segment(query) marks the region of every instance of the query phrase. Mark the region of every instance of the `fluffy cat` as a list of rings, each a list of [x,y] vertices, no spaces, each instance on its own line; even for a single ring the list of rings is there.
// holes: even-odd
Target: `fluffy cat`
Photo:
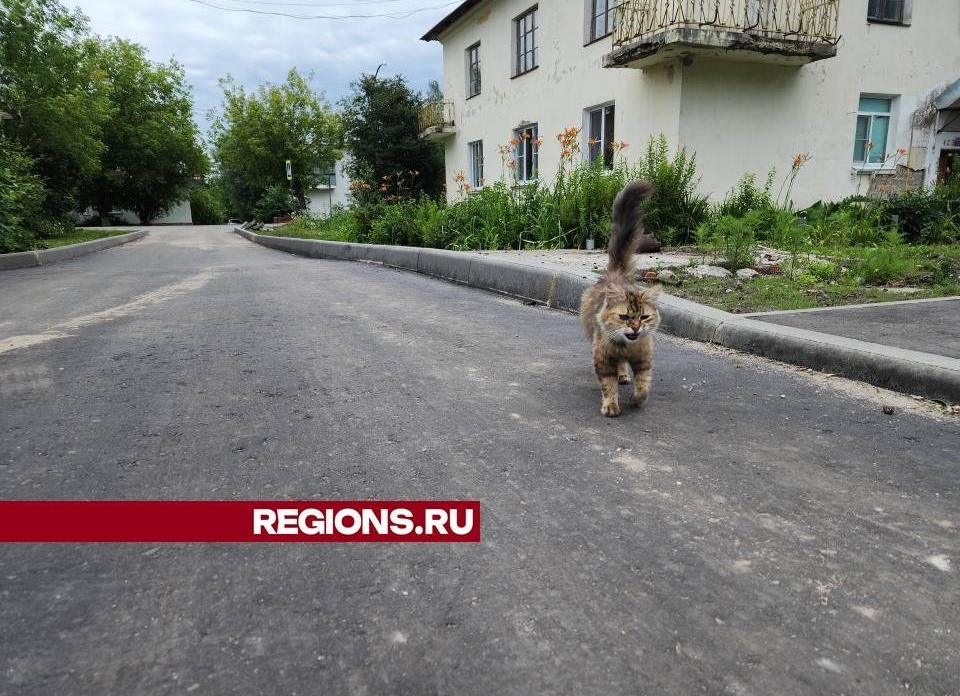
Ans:
[[[628,384],[631,380],[631,368],[634,388],[630,403],[640,405],[648,398],[650,384],[653,353],[652,335],[661,320],[655,303],[660,294],[660,286],[646,288],[634,280],[634,255],[643,235],[641,205],[653,192],[653,185],[645,181],[635,181],[626,185],[618,194],[613,204],[607,271],[597,282],[583,293],[581,300],[581,318],[586,335],[592,342],[593,366],[602,391],[601,414],[612,417],[620,415],[618,384]]]

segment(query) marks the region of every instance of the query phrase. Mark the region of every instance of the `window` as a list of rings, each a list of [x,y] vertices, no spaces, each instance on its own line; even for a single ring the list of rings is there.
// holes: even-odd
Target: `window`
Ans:
[[[591,7],[591,16],[589,40],[594,41],[607,35],[613,31],[613,25],[615,0],[589,0]]]
[[[480,44],[478,43],[466,49],[467,77],[467,99],[481,93],[480,50]]]
[[[336,169],[335,165],[330,165],[329,167],[324,169],[321,175],[321,186],[325,181],[327,186],[336,187]]]
[[[536,6],[514,20],[515,36],[515,76],[532,70],[538,66],[537,31],[537,8]]]
[[[853,161],[855,165],[878,165],[883,163],[886,157],[888,135],[891,117],[891,106],[892,102],[891,98],[861,97],[859,101],[855,138]]]
[[[538,155],[539,145],[537,124],[531,124],[514,130],[514,136],[517,140],[516,151],[516,179],[518,182],[534,180],[538,173]]]
[[[602,157],[604,167],[610,170],[613,166],[613,152],[612,143],[615,138],[614,126],[615,116],[614,104],[610,104],[587,111],[587,131],[588,159],[592,164]]]
[[[869,0],[868,7],[867,17],[869,21],[874,21],[896,23],[903,23],[905,18],[904,15],[904,9],[905,0]]]
[[[475,189],[484,185],[483,161],[483,146],[482,141],[475,141],[468,144],[470,183]]]

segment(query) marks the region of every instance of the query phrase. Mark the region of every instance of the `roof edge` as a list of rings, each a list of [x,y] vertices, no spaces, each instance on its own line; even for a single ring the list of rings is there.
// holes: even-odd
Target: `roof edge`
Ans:
[[[420,38],[424,41],[430,41],[439,40],[440,35],[472,9],[483,2],[485,0],[465,0]]]
[[[940,110],[944,110],[949,108],[957,102],[960,101],[960,78],[947,87],[935,100],[936,107]]]

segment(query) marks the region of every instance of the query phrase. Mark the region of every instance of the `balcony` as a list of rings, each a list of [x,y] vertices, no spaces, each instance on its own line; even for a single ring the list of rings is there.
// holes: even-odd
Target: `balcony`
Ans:
[[[835,56],[837,51],[839,0],[623,0],[616,8],[613,36],[613,50],[604,57],[604,67],[628,67],[642,69],[677,60],[687,65],[698,56],[712,56],[736,61],[788,65],[800,65]]]
[[[454,117],[453,101],[438,100],[429,102],[422,107],[419,116],[419,129],[420,137],[429,140],[440,140],[452,136],[456,133]]]

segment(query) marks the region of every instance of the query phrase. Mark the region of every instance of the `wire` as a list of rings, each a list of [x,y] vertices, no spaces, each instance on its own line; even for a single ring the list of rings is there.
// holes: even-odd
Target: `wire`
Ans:
[[[353,0],[352,2],[338,3],[327,3],[320,0],[314,0],[306,2],[272,2],[264,0],[218,0],[224,3],[228,2],[232,3],[243,4],[271,6],[317,7],[321,8],[344,7],[373,4],[380,5],[404,2],[410,2],[410,0]]]
[[[460,4],[461,0],[456,0],[440,5],[415,9],[406,12],[360,15],[299,15],[280,12],[231,7],[225,7],[201,0],[186,0],[192,2],[220,10],[234,12],[244,12],[256,14],[278,16],[299,19],[327,19],[331,20],[377,18],[403,19],[418,13],[426,11],[445,8],[456,4]]]

